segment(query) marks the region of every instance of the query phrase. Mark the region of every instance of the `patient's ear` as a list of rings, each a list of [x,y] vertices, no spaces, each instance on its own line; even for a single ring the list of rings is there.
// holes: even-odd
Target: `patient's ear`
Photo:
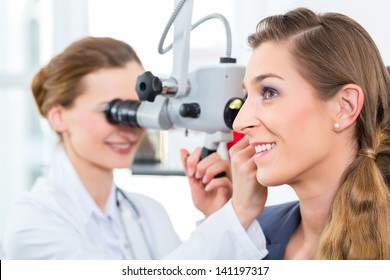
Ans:
[[[65,131],[66,130],[66,126],[64,120],[64,109],[63,107],[59,105],[55,105],[49,109],[47,114],[47,118],[51,126],[56,132],[61,133]]]
[[[338,92],[335,97],[335,101],[337,102],[337,108],[335,116],[335,121],[338,125],[336,126],[338,131],[341,131],[351,126],[355,121],[359,115],[363,106],[364,102],[364,95],[362,89],[358,85],[352,84],[347,84],[341,88]]]

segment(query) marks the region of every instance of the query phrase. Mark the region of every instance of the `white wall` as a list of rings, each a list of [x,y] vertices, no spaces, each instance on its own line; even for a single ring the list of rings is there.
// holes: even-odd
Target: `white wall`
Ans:
[[[42,140],[41,133],[48,134],[39,130],[39,118],[29,87],[33,72],[37,71],[38,66],[43,66],[52,56],[78,37],[85,36],[89,30],[82,19],[86,19],[87,9],[87,0],[24,0],[20,1],[0,0],[0,86],[0,130],[2,131],[0,139],[0,243],[2,238],[7,216],[14,200],[23,192],[30,188],[34,177],[40,172],[45,157],[46,141],[48,147],[54,142],[46,137]]]
[[[390,34],[388,30],[389,23],[388,18],[390,14],[390,1],[374,0],[369,1],[365,0],[344,1],[336,0],[292,0],[276,1],[270,0],[266,1],[258,0],[247,0],[241,1],[233,0],[234,12],[233,26],[235,37],[235,45],[239,50],[239,57],[242,62],[246,62],[248,58],[249,52],[246,42],[247,36],[253,32],[258,22],[264,17],[276,14],[284,13],[291,9],[299,7],[306,7],[311,9],[316,12],[338,12],[343,13],[351,17],[357,21],[370,33],[377,45],[384,59],[385,64],[390,64]]]

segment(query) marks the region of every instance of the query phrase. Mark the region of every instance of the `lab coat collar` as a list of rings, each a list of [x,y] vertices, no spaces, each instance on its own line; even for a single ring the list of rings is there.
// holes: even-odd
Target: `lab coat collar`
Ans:
[[[108,218],[116,220],[115,187],[113,184],[105,206],[104,212],[98,207],[96,203],[87,191],[81,181],[65,150],[61,144],[57,150],[48,175],[49,179],[56,182],[54,185],[60,193],[66,194],[74,204],[75,208],[73,213],[78,216],[78,220],[84,225],[88,223],[94,214],[97,218],[107,219]]]

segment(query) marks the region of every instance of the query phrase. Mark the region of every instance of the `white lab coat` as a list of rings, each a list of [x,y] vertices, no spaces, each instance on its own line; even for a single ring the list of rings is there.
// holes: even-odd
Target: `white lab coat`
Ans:
[[[104,211],[99,209],[82,184],[77,174],[63,149],[59,149],[48,176],[39,178],[30,192],[26,193],[19,199],[9,217],[6,229],[3,246],[6,259],[162,259],[262,259],[267,253],[265,246],[265,238],[261,229],[257,222],[253,222],[248,231],[244,230],[238,220],[230,202],[200,225],[186,242],[181,243],[164,208],[156,201],[143,195],[126,192],[126,196],[134,206],[133,208],[123,197],[115,195],[115,186],[113,186]],[[122,211],[117,208],[117,200],[119,200]],[[136,218],[135,212],[138,212],[140,219]]]

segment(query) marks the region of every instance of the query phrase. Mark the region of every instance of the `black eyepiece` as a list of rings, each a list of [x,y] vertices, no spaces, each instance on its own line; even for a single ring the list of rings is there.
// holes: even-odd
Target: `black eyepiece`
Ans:
[[[109,102],[107,106],[104,110],[104,112],[109,123],[121,125],[129,127],[140,127],[137,121],[137,112],[140,105],[140,101],[130,100],[125,100],[115,99]]]

